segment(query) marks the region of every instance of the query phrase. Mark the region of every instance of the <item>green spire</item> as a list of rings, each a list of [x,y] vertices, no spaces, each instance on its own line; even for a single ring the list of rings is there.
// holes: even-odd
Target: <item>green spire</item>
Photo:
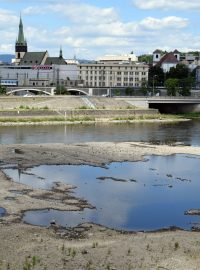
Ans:
[[[62,58],[63,58],[62,47],[60,45],[60,50],[59,57]]]
[[[21,16],[20,14],[20,18],[19,29],[17,43],[25,45],[23,44],[26,44],[26,41],[24,37],[23,27],[22,18],[21,20]]]

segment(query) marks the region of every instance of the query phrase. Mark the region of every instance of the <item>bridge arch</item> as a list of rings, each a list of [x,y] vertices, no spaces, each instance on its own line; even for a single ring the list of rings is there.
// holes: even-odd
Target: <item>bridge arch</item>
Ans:
[[[27,94],[31,92],[44,93],[42,94],[51,95],[53,94],[49,92],[41,89],[33,88],[19,88],[17,89],[10,89],[7,91],[7,95],[13,94],[19,92],[27,92]]]
[[[87,95],[89,94],[85,91],[81,89],[68,88],[67,91],[73,95]]]

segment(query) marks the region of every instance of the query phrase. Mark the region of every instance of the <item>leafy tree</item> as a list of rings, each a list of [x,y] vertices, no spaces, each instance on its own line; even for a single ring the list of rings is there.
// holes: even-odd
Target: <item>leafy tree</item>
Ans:
[[[144,54],[139,56],[138,57],[138,61],[141,62],[148,63],[149,64],[153,62],[153,55],[148,54]]]
[[[143,81],[141,85],[140,92],[141,90],[142,94],[146,96],[148,93],[149,91],[150,93],[150,90],[148,86],[148,82],[147,81]]]
[[[125,94],[128,96],[131,96],[133,93],[133,89],[131,87],[127,87],[125,90]]]
[[[172,96],[176,96],[177,93],[179,88],[179,80],[176,78],[170,78],[165,81],[165,86],[167,90],[167,95]]]
[[[0,86],[0,95],[2,95],[6,94],[6,87],[4,86]]]
[[[120,96],[120,90],[119,89],[115,89],[114,93],[116,96]]]
[[[179,93],[183,96],[189,96],[191,95],[191,91],[190,91],[192,87],[192,85],[194,82],[193,78],[192,77],[188,77],[188,78],[183,79],[179,81],[179,84],[180,88]]]
[[[153,83],[154,85],[155,86],[163,86],[164,82],[164,79],[165,75],[162,68],[158,66],[151,66],[149,70],[149,80],[148,82],[149,86],[153,87]]]
[[[58,85],[56,88],[55,93],[57,95],[69,95],[69,93],[66,88],[62,85]]]
[[[177,66],[175,67],[170,68],[170,71],[166,73],[167,78],[172,78],[183,79],[188,77],[190,73],[189,69],[186,65],[182,64],[177,64]]]

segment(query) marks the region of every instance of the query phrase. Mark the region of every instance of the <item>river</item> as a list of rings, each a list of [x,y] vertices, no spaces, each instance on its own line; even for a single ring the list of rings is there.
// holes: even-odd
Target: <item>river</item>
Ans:
[[[137,123],[101,124],[61,125],[49,125],[45,126],[41,125],[33,126],[16,126],[8,127],[0,126],[0,144],[24,144],[47,143],[70,143],[108,141],[114,142],[133,141],[158,142],[163,143],[171,141],[174,142],[182,142],[187,145],[200,146],[200,121],[196,121],[192,121],[173,123]]]

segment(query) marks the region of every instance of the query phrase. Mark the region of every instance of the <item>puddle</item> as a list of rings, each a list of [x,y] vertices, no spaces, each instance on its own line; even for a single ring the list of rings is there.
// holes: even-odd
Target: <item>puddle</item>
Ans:
[[[5,216],[6,212],[6,210],[5,209],[0,207],[0,217],[1,217]]]
[[[93,205],[97,209],[87,209],[77,212],[59,211],[51,209],[47,210],[28,211],[24,213],[24,221],[31,224],[43,226],[48,226],[52,220],[63,226],[73,227],[86,222],[91,222],[103,225],[110,228],[128,230],[155,230],[166,227],[175,226],[185,229],[191,229],[191,224],[200,222],[200,216],[188,216],[184,215],[185,211],[189,209],[196,209],[200,204],[200,198],[199,194],[200,184],[199,178],[200,166],[200,160],[187,155],[174,155],[170,156],[154,156],[146,157],[145,162],[114,162],[110,164],[105,168],[88,166],[88,165],[77,166],[73,165],[59,165],[40,166],[21,171],[8,168],[3,170],[7,175],[15,181],[26,184],[30,187],[50,190],[54,185],[55,182],[61,182],[78,187],[72,190],[74,196],[87,200],[89,204]]]

